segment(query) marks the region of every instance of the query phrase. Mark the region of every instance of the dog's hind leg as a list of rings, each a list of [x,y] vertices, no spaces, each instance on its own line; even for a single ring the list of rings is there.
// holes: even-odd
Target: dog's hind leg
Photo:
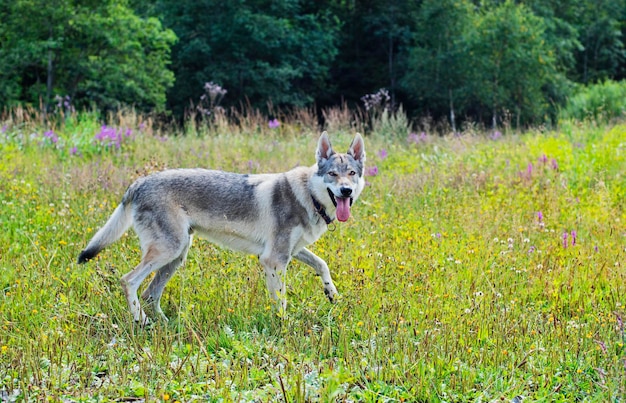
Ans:
[[[124,275],[120,281],[123,289],[131,312],[135,322],[143,326],[150,322],[140,304],[137,293],[140,285],[147,276],[152,272],[166,265],[172,260],[172,256],[163,252],[152,246],[147,249],[147,250],[140,264],[135,267],[132,271]]]
[[[161,241],[165,235],[156,237],[143,244],[145,252],[141,262],[136,268],[122,277],[121,284],[124,291],[132,314],[135,322],[145,326],[149,321],[145,312],[141,307],[138,297],[137,292],[141,284],[148,275],[154,271],[170,268],[170,264],[181,258],[188,245],[189,236],[185,234],[176,238],[175,234],[171,232],[167,234],[169,243]],[[169,279],[175,270],[167,270],[158,277],[162,279],[158,281],[157,284],[161,283],[165,284],[165,279]],[[158,289],[155,284],[154,290]],[[164,274],[169,272],[169,276]]]
[[[331,302],[333,302],[338,294],[337,290],[332,280],[328,266],[325,261],[304,247],[302,250],[295,255],[294,258],[310,266],[315,270],[316,274],[320,276],[324,286],[324,292]]]
[[[157,270],[154,277],[148,286],[144,291],[141,296],[144,302],[144,308],[150,317],[161,319],[163,321],[167,323],[168,319],[163,312],[160,306],[160,300],[165,286],[180,265],[181,266],[185,262],[188,250],[191,243],[191,236],[189,242],[184,248],[181,254],[176,259]]]

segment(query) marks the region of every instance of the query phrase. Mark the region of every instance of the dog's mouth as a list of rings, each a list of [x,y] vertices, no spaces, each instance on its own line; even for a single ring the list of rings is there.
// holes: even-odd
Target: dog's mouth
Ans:
[[[336,208],[336,216],[339,221],[344,222],[348,220],[350,216],[350,208],[353,202],[353,197],[344,197],[336,196],[328,187],[327,190],[330,198],[332,202]]]

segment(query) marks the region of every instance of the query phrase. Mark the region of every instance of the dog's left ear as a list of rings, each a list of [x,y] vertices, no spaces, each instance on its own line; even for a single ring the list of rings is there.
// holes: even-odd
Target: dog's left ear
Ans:
[[[335,153],[332,147],[326,131],[324,131],[321,135],[319,140],[317,149],[316,154],[318,165],[322,165],[326,161]]]
[[[357,160],[363,164],[365,163],[366,155],[364,148],[364,142],[362,136],[357,132],[351,144],[347,153]]]

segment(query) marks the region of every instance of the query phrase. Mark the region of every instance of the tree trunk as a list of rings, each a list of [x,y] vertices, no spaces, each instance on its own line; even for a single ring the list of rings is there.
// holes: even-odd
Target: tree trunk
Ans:
[[[50,44],[49,47],[48,53],[47,74],[47,87],[46,98],[44,104],[44,115],[46,114],[49,108],[49,103],[51,99],[52,95],[53,83],[53,50]],[[49,36],[49,42],[52,43],[52,29],[50,29]]]
[[[450,116],[450,121],[453,133],[457,133],[456,132],[455,116],[454,109],[452,91],[453,90],[449,89],[449,96]]]

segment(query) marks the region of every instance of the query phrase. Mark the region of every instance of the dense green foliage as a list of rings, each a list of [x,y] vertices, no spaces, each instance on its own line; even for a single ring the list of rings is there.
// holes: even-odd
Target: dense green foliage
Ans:
[[[0,94],[0,105],[6,106],[24,102],[36,105],[43,103],[44,109],[51,110],[57,103],[61,107],[90,107],[95,104],[100,110],[117,108],[121,105],[132,105],[143,110],[162,109],[165,105],[165,92],[174,82],[174,74],[168,70],[171,48],[176,38],[172,30],[164,29],[157,18],[139,18],[125,2],[120,0],[88,1],[57,0],[53,1],[33,0],[17,0],[0,4]],[[65,105],[58,101],[59,97],[72,102]]]
[[[601,122],[607,122],[617,118],[623,117],[626,106],[626,82],[605,81],[594,85],[583,87],[578,91],[576,95],[569,98],[560,113],[561,118],[566,120],[573,119],[581,121],[587,120]]]
[[[577,86],[624,78],[626,0],[526,1],[502,0],[386,0],[323,1],[281,0],[194,1],[190,0],[108,0],[100,2],[85,0],[17,0],[0,4],[0,108],[26,103],[50,112],[62,97],[70,107],[94,107],[103,111],[131,105],[143,111],[170,111],[178,120],[196,112],[206,83],[213,82],[228,91],[220,104],[230,113],[231,108],[258,108],[274,116],[278,109],[337,106],[345,102],[352,107],[364,107],[360,97],[386,87],[391,111],[402,105],[411,118],[433,117],[437,121],[446,120],[455,131],[465,122],[481,122],[489,126],[541,124],[557,120],[559,110]]]
[[[134,327],[118,279],[140,260],[140,250],[132,231],[87,265],[76,266],[76,255],[118,204],[126,186],[139,175],[166,167],[205,166],[245,172],[274,172],[313,162],[317,133],[315,118],[299,116],[272,129],[261,116],[243,126],[196,126],[196,136],[165,136],[140,115],[119,114],[102,127],[95,115],[73,115],[62,125],[47,128],[17,112],[0,123],[0,314],[0,399],[4,401],[276,401],[303,402],[366,401],[457,402],[525,400],[532,401],[622,401],[626,395],[626,332],[626,282],[624,236],[626,186],[624,142],[626,126],[600,127],[563,122],[559,131],[496,136],[466,132],[452,136],[386,131],[366,135],[368,185],[352,209],[353,217],[315,243],[311,249],[327,260],[342,298],[334,306],[327,301],[312,270],[293,261],[288,269],[288,315],[283,320],[273,315],[257,257],[232,253],[196,238],[186,263],[166,287],[162,306],[172,322],[145,330]],[[354,132],[339,129],[330,134],[336,148],[346,148]],[[389,119],[372,125],[390,130]],[[348,116],[338,127],[348,127],[355,116]]]

